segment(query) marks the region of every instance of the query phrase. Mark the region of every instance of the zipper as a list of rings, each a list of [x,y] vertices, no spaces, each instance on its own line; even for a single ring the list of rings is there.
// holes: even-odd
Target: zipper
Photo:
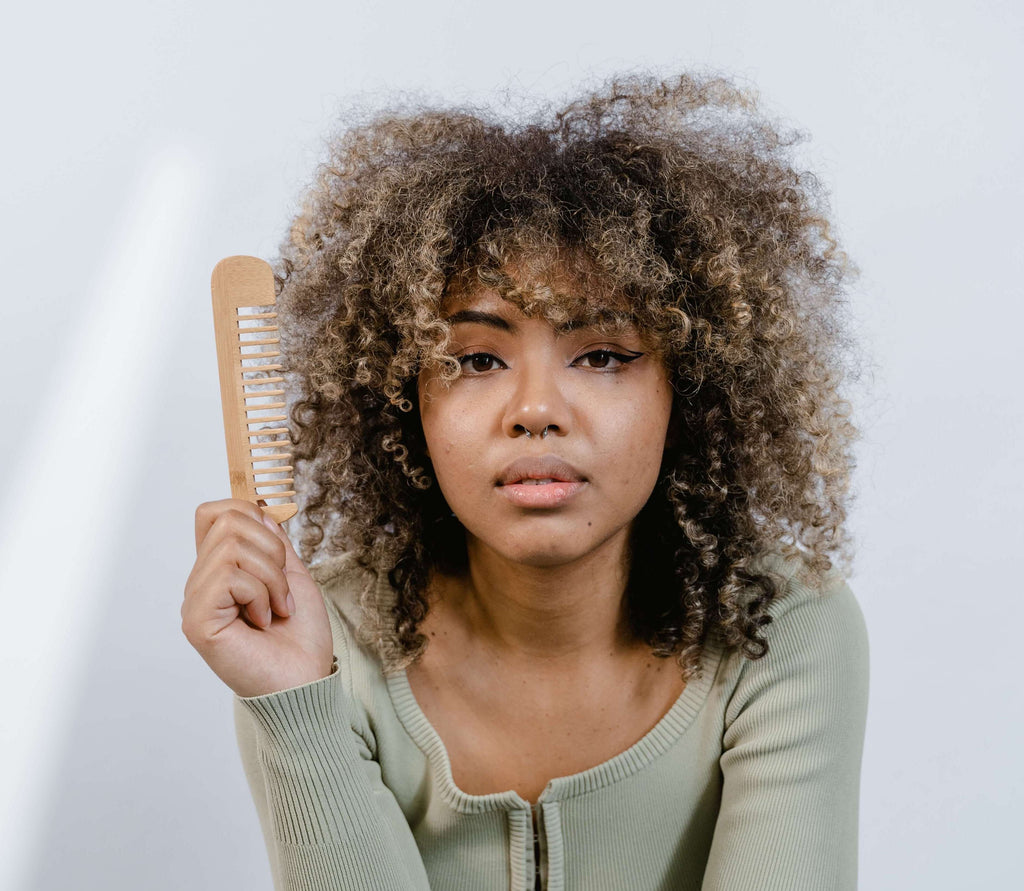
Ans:
[[[543,891],[543,884],[541,868],[541,846],[540,842],[541,820],[539,809],[539,805],[531,805],[531,811],[533,831],[534,858],[535,872],[534,891]]]

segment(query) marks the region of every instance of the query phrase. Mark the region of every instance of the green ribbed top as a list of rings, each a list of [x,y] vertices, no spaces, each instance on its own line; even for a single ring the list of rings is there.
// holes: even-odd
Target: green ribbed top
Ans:
[[[794,563],[774,565],[788,579],[783,594],[770,606],[769,655],[755,662],[713,643],[705,649],[701,678],[692,680],[654,728],[625,752],[580,774],[551,780],[534,808],[514,792],[470,796],[455,786],[445,747],[416,702],[404,672],[385,677],[377,656],[357,641],[358,597],[367,580],[350,559],[344,557],[313,567],[331,618],[338,669],[322,681],[265,696],[236,700],[236,723],[243,762],[262,825],[277,889],[431,889],[435,891],[534,891],[538,873],[547,891],[700,891],[824,891],[856,888],[859,781],[868,692],[868,643],[862,612],[847,584],[835,576],[819,591],[796,581]],[[539,863],[535,857],[534,809],[538,830]]]

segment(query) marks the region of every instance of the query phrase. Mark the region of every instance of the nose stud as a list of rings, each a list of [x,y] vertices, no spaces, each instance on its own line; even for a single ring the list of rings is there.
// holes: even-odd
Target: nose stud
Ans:
[[[541,432],[540,436],[543,440],[548,434],[549,430],[549,426],[545,426]],[[530,439],[533,435],[532,431],[527,428],[524,428],[526,437]]]

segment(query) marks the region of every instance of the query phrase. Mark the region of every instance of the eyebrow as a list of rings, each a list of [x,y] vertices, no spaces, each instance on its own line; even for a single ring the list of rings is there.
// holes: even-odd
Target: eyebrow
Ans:
[[[482,324],[505,332],[514,333],[518,330],[514,324],[502,316],[492,313],[473,310],[461,310],[443,319],[450,324],[469,323]]]
[[[504,332],[515,334],[519,328],[512,322],[499,314],[475,310],[461,310],[443,319],[451,325],[461,324],[482,324]],[[636,322],[632,317],[625,319],[614,316],[609,317],[599,313],[595,317],[573,319],[557,327],[561,333],[570,333],[578,329],[609,325],[613,333],[625,333],[632,329],[638,329]]]
[[[625,333],[631,329],[638,330],[639,326],[633,317],[624,318],[614,315],[599,313],[591,317],[573,319],[558,328],[568,333],[583,328],[598,328],[605,327],[612,333]]]

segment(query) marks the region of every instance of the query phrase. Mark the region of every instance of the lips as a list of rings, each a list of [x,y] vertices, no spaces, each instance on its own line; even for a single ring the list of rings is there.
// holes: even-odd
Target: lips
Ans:
[[[500,474],[497,481],[497,486],[522,485],[540,485],[556,483],[579,483],[587,481],[572,465],[553,455],[520,458],[508,465]]]
[[[523,509],[548,511],[560,507],[573,498],[586,485],[587,479],[568,463],[553,455],[518,459],[503,470],[497,481],[497,491],[516,507]]]

